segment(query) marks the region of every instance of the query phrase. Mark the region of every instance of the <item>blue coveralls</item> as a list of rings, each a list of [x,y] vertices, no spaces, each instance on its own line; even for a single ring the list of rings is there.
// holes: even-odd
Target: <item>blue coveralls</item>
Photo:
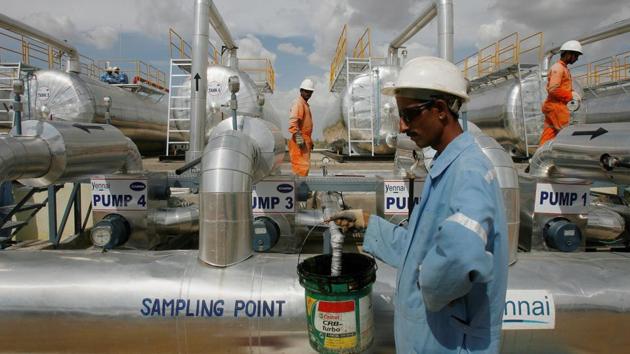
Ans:
[[[371,216],[364,240],[364,250],[372,254],[397,269],[397,285],[395,301],[395,340],[398,353],[498,353],[500,344],[501,328],[507,284],[508,258],[508,236],[502,196],[494,168],[469,133],[465,132],[452,141],[435,160],[425,182],[420,202],[414,209],[407,229],[390,223],[376,216]]]
[[[118,75],[117,79],[117,83],[120,84],[128,84],[128,76],[123,72],[122,72]]]
[[[116,83],[116,79],[113,75],[106,72],[100,75],[100,81],[110,84]]]

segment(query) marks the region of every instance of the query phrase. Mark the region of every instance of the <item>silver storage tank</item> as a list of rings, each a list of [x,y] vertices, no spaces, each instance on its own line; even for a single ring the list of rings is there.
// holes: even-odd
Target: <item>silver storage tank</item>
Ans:
[[[514,156],[524,156],[526,148],[525,131],[527,132],[527,144],[537,146],[543,129],[544,116],[540,110],[547,95],[545,87],[547,82],[542,80],[537,70],[524,75],[520,86],[516,78],[512,77],[483,85],[476,88],[470,94],[471,100],[467,104],[465,109],[468,120],[474,123],[488,135],[496,140]],[[572,115],[571,122],[584,122],[586,111],[585,105],[581,105]],[[583,98],[583,93],[579,84],[574,80],[573,87]],[[521,106],[521,86],[522,88],[522,101],[525,105]]]
[[[399,67],[383,65],[374,67],[372,72],[367,72],[359,75],[347,86],[342,99],[342,115],[347,129],[350,120],[352,125],[352,140],[369,140],[371,136],[370,127],[373,122],[374,136],[374,153],[381,155],[394,154],[395,148],[389,147],[386,143],[386,137],[391,134],[397,134],[399,129],[397,110],[394,97],[380,94],[380,89],[385,85],[395,82],[398,76]],[[368,141],[359,143],[353,143],[352,147],[356,152],[364,154],[371,153],[371,145]],[[380,115],[380,124],[376,115]]]
[[[597,88],[591,89],[585,89],[585,101],[587,113],[586,116],[586,123],[618,123],[630,121],[630,86],[627,84]]]
[[[258,103],[259,95],[259,91],[255,83],[246,73],[221,65],[209,65],[207,72],[208,90],[206,108],[207,116],[206,124],[207,136],[209,136],[211,128],[215,126],[223,120],[233,117],[229,105],[231,97],[231,93],[228,88],[228,78],[235,75],[239,78],[240,88],[236,95],[238,102],[237,116],[243,116],[260,117],[279,126],[281,125],[277,121],[277,114],[271,105],[263,105],[263,109],[262,113]],[[190,93],[191,89],[190,80],[187,80],[181,87],[176,89],[173,93],[173,106],[178,107],[190,107]],[[176,121],[178,129],[186,130],[189,129],[189,121]],[[188,118],[188,111],[174,111],[174,118]]]
[[[139,93],[134,93],[124,89],[104,83],[94,79],[76,74],[53,70],[44,70],[36,72],[30,82],[31,110],[33,119],[46,120],[50,119],[90,123],[104,123],[105,108],[104,97],[109,96],[112,102],[110,113],[112,120],[112,124],[122,131],[124,135],[132,139],[143,153],[154,152],[163,152],[166,141],[167,119],[167,97],[163,95],[147,95]]]

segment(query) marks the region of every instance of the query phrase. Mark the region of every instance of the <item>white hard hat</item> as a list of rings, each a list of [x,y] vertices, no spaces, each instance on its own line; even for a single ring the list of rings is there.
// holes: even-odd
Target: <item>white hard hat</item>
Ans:
[[[308,79],[304,79],[300,85],[300,89],[311,91],[314,91],[314,84],[313,80],[306,78]]]
[[[583,55],[582,46],[577,40],[570,40],[561,45],[560,52],[565,51],[571,51],[576,52]]]
[[[106,70],[107,72],[112,71],[113,71],[113,68],[109,66],[106,68]]]
[[[407,95],[413,92],[413,96],[419,98],[430,97],[432,93],[441,92],[461,98],[464,102],[470,100],[467,91],[468,83],[464,76],[456,65],[444,59],[435,57],[417,57],[407,62],[400,71],[396,84],[382,89],[382,93],[386,95],[393,95],[400,94]]]
[[[113,68],[114,71],[120,70],[121,69],[117,66],[116,66],[114,67]]]

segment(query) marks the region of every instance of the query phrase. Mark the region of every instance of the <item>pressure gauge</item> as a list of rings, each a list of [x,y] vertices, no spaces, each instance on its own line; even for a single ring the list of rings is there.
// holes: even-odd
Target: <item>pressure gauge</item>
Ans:
[[[123,216],[116,214],[108,214],[92,228],[90,236],[93,245],[107,249],[111,249],[126,243],[131,232],[131,228],[128,222]]]
[[[90,235],[92,243],[95,246],[104,248],[111,242],[112,238],[112,225],[102,224],[93,227]]]

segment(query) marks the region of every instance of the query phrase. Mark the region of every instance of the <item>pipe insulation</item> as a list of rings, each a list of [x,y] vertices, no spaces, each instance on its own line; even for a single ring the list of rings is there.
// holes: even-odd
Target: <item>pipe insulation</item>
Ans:
[[[208,0],[196,0],[194,10],[194,31],[193,36],[191,73],[190,88],[191,98],[190,102],[191,108],[190,131],[189,140],[190,138],[189,149],[186,153],[186,162],[190,162],[198,158],[202,153],[204,149],[206,126],[205,128],[206,118],[207,84],[208,53],[209,31],[208,20],[211,2]]]
[[[438,17],[438,28],[437,39],[439,56],[451,62],[453,61],[453,42],[454,32],[453,17],[453,0],[436,0],[423,10],[415,21],[408,26],[404,31],[389,44],[389,57],[391,62],[396,58],[398,49],[402,47],[405,43],[428,24],[430,23],[433,18]]]
[[[241,262],[252,254],[251,239],[253,224],[253,218],[251,206],[251,197],[253,185],[276,170],[282,161],[284,153],[284,139],[278,128],[270,123],[260,119],[239,117],[237,124],[243,129],[232,130],[231,120],[225,120],[214,128],[204,152],[202,163],[202,173],[200,191],[200,213],[201,217],[199,243],[199,257],[203,262],[216,266],[222,267]]]
[[[572,125],[562,129],[554,140],[547,143],[538,149],[530,161],[530,172],[532,176],[544,178],[551,177],[568,177],[628,184],[630,180],[630,169],[623,167],[607,166],[604,161],[615,159],[623,164],[630,163],[630,126],[626,123],[610,123],[606,124],[588,124]]]
[[[97,124],[84,124],[60,121],[31,121],[22,122],[22,136],[14,136],[8,135],[0,137],[0,180],[5,181],[18,179],[21,183],[31,186],[47,186],[51,184],[75,181],[92,175],[109,174],[122,171],[127,173],[143,171],[141,157],[134,143],[113,126]]]
[[[149,226],[149,229],[153,230],[156,233],[166,235],[181,235],[195,233],[199,231],[199,205],[191,205],[191,206],[175,208],[164,208],[152,210],[147,217]]]

